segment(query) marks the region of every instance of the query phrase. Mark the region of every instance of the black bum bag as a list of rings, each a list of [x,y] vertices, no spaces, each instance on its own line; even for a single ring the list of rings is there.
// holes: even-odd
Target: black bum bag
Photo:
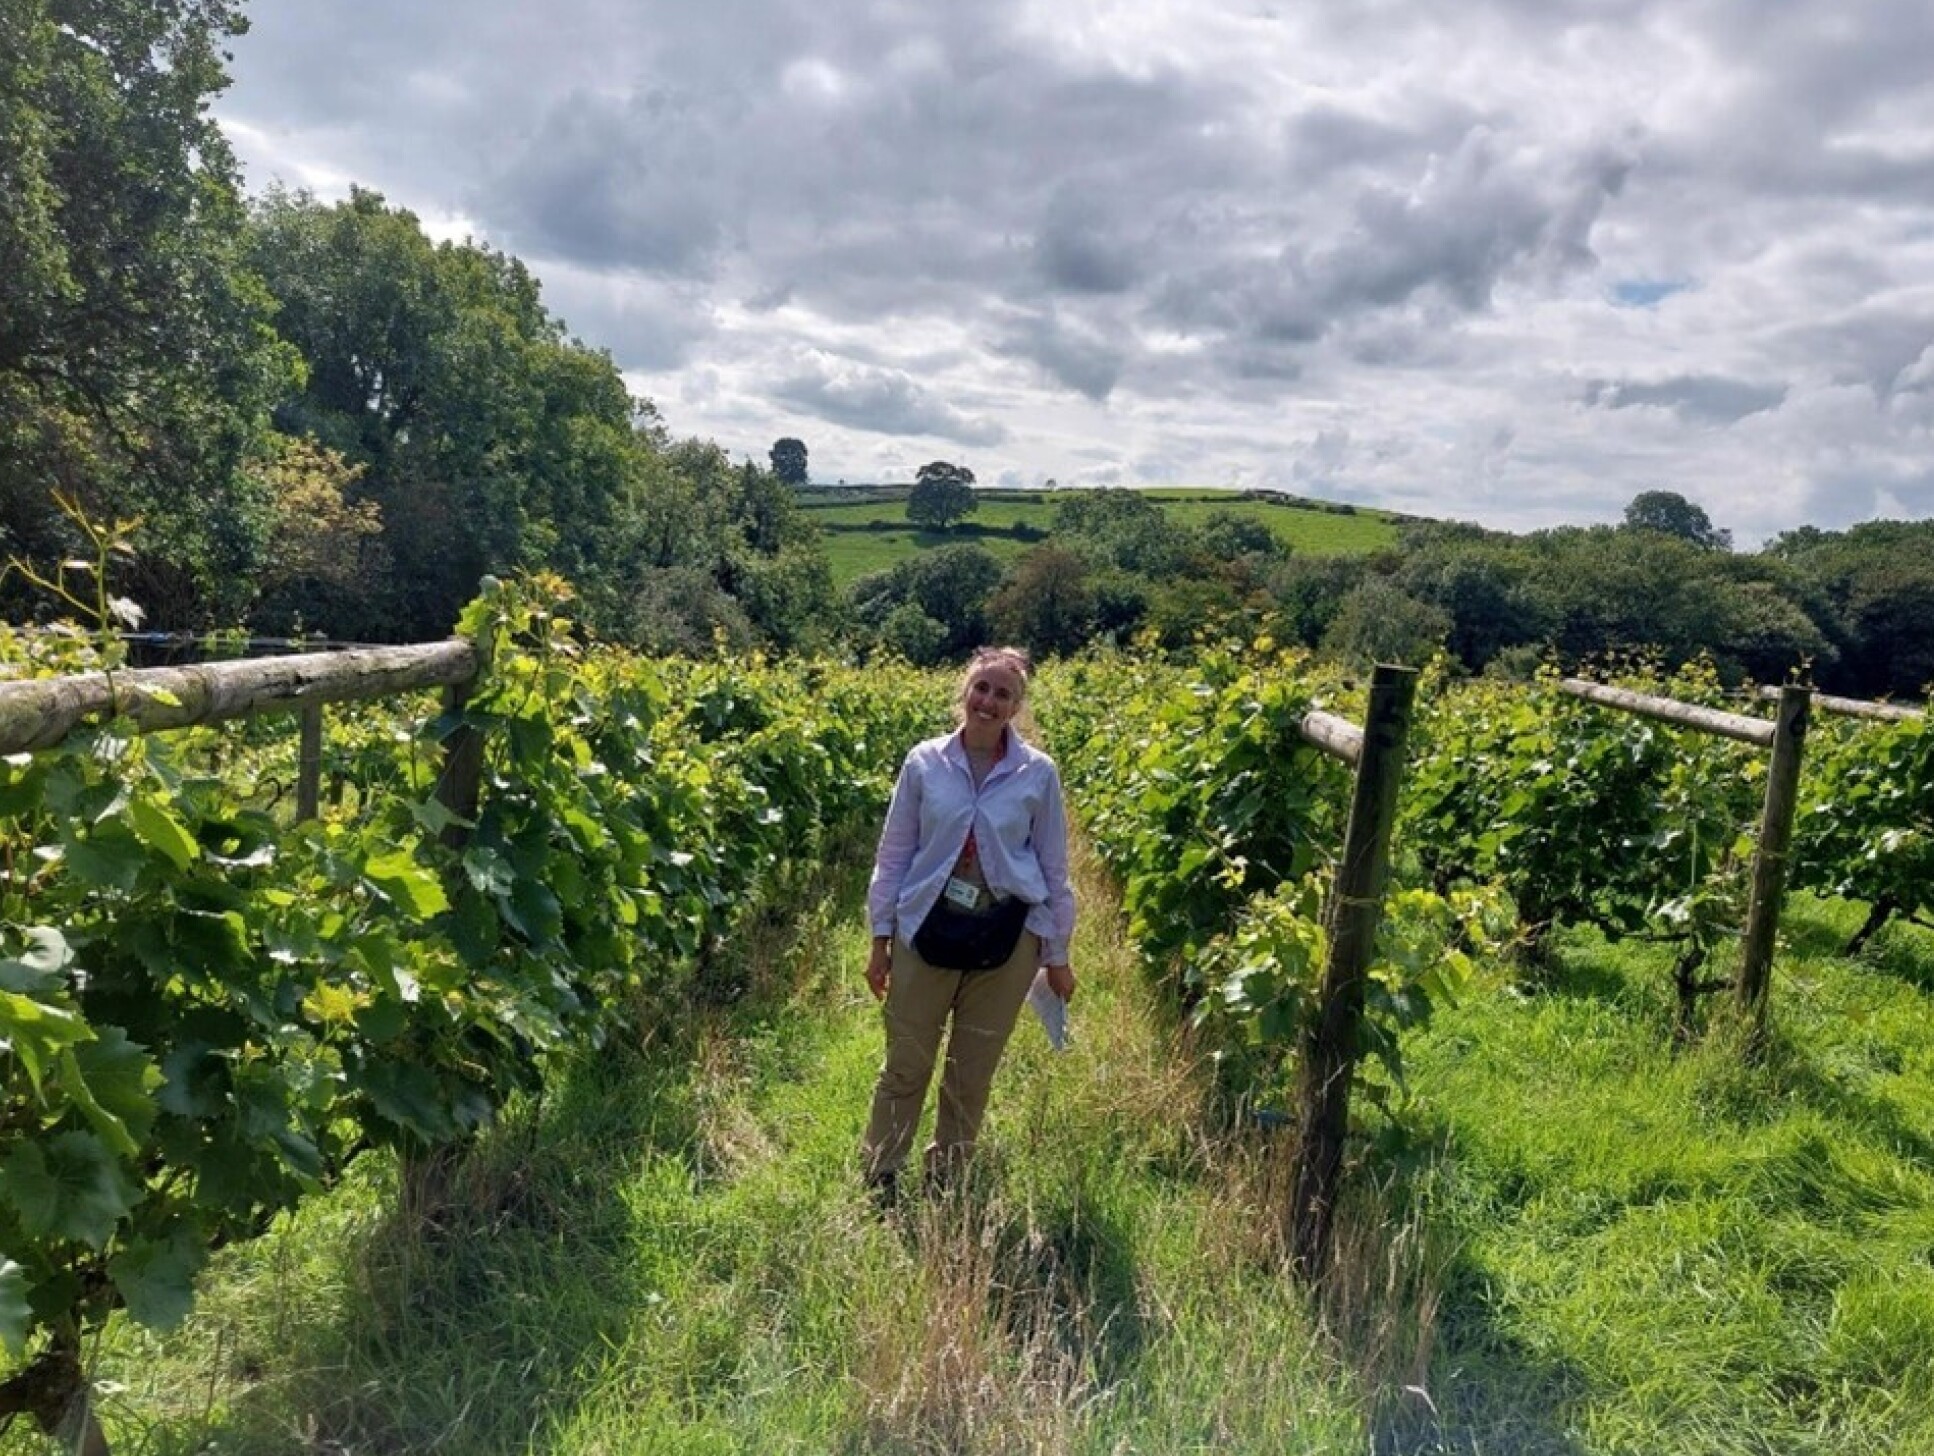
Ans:
[[[980,971],[1002,966],[1013,956],[1031,905],[1017,896],[996,903],[990,911],[967,913],[943,898],[934,906],[912,939],[913,948],[930,966],[959,971]]]

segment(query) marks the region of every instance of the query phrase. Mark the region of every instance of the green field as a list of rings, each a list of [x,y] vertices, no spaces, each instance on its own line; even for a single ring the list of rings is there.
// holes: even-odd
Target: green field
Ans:
[[[980,489],[980,510],[952,532],[921,531],[905,520],[906,487],[883,486],[862,488],[812,487],[799,492],[798,501],[823,531],[836,582],[842,586],[869,572],[885,569],[915,552],[968,542],[983,546],[1005,563],[1017,559],[1038,542],[1030,531],[1050,532],[1058,500],[1057,492]],[[1180,523],[1199,527],[1213,512],[1224,511],[1262,521],[1294,552],[1311,555],[1342,555],[1367,553],[1396,545],[1398,518],[1388,513],[1224,490],[1167,488],[1144,491]],[[1013,535],[1017,527],[1030,534]]]

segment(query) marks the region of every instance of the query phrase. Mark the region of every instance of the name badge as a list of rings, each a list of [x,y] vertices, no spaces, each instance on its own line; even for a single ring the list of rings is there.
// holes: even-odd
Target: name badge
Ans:
[[[984,893],[979,887],[957,876],[951,876],[946,883],[944,894],[946,899],[965,910],[975,910],[980,908]]]

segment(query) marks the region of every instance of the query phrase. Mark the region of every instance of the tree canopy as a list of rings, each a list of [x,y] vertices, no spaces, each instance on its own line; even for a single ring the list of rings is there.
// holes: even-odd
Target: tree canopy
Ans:
[[[809,483],[808,451],[804,442],[794,437],[784,437],[775,441],[769,453],[773,475],[782,483],[791,486],[802,486]]]
[[[45,560],[70,542],[49,488],[58,488],[94,517],[139,519],[137,581],[130,584],[159,617],[187,624],[230,618],[244,609],[269,531],[268,489],[252,465],[266,454],[266,404],[287,380],[292,362],[268,326],[271,303],[242,254],[243,211],[232,153],[206,105],[226,84],[222,46],[245,28],[239,6],[224,0],[163,0],[107,5],[79,0],[6,0],[0,45],[0,519],[6,550]]]
[[[307,364],[305,385],[278,403],[275,420],[284,431],[312,436],[359,469],[351,499],[376,504],[390,567],[381,590],[362,603],[364,620],[333,629],[362,636],[439,636],[487,573],[548,566],[577,581],[598,576],[609,567],[616,519],[633,479],[633,405],[611,359],[572,342],[543,306],[534,276],[515,258],[472,244],[432,244],[411,212],[389,207],[378,193],[354,188],[346,201],[326,205],[303,193],[271,192],[256,206],[250,236],[252,261],[282,306],[276,324]]]
[[[1731,532],[1715,527],[1704,509],[1676,492],[1665,490],[1649,490],[1639,494],[1627,505],[1623,517],[1624,528],[1635,530],[1649,530],[1680,539],[1703,549],[1714,550],[1731,549]]]
[[[943,531],[978,509],[979,500],[974,490],[975,476],[971,470],[945,461],[934,461],[919,468],[906,507],[908,520],[925,528]]]

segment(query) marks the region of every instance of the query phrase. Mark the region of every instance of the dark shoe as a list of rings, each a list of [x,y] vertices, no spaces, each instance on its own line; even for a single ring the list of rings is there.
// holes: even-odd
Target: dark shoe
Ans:
[[[898,1205],[898,1180],[896,1172],[888,1171],[873,1175],[865,1182],[868,1196],[876,1211],[883,1214],[892,1212]]]

